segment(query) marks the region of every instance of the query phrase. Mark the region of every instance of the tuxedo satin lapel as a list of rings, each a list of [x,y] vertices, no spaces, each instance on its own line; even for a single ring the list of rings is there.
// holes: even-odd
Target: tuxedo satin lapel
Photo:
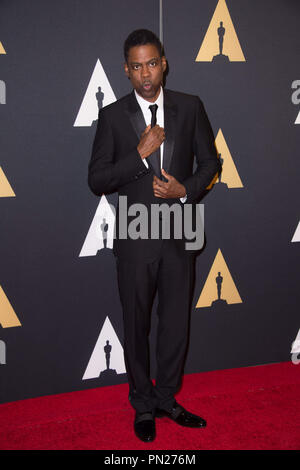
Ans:
[[[166,172],[169,172],[171,164],[174,148],[176,133],[176,126],[177,108],[175,104],[170,101],[168,93],[166,89],[164,92],[164,123],[165,135],[164,148],[163,163],[163,167]]]
[[[142,111],[135,97],[134,92],[133,92],[129,95],[129,99],[126,111],[129,117],[129,118],[139,140],[146,127],[146,125]]]

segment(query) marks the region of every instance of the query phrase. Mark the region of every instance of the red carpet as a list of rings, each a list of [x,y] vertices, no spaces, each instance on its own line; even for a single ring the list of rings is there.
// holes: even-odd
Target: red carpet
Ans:
[[[182,428],[166,418],[157,419],[157,437],[153,443],[145,444],[138,440],[133,433],[133,423],[134,413],[127,400],[128,384],[25,400],[0,405],[0,449],[91,449],[124,450],[147,449],[151,450],[240,449],[300,449],[300,364],[284,363],[195,374],[185,376],[182,389],[177,396],[177,401],[189,410],[204,417],[208,423],[206,429],[194,429]]]

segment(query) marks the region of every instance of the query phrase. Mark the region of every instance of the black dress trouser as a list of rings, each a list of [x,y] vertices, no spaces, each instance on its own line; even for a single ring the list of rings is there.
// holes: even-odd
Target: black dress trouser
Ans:
[[[174,401],[174,395],[180,387],[189,336],[189,323],[191,304],[194,287],[195,257],[187,252],[179,254],[171,240],[163,240],[161,255],[152,263],[127,261],[117,257],[118,285],[123,312],[124,328],[124,356],[129,385],[129,399],[133,408],[139,412],[152,412],[156,407],[170,410]],[[152,306],[157,289],[158,293],[158,320],[156,353],[157,367],[157,373],[155,387],[150,379],[149,346],[148,338],[150,330]]]

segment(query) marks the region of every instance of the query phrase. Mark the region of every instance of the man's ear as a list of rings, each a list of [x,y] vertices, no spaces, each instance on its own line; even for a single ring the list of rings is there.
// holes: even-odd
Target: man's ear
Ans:
[[[124,65],[124,70],[127,77],[129,78],[129,70],[127,62],[125,62]]]
[[[163,57],[161,58],[162,64],[163,72],[165,72],[167,67],[167,61],[165,56],[161,56]]]

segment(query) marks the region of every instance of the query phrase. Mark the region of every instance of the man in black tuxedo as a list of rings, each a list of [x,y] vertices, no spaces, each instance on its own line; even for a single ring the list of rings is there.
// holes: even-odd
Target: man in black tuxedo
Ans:
[[[186,218],[168,217],[163,208],[177,208],[182,215],[185,205],[191,205],[191,218],[188,223],[197,223],[197,203],[205,193],[214,176],[221,169],[214,145],[214,136],[202,103],[198,97],[168,90],[162,88],[163,76],[167,66],[160,41],[153,33],[147,30],[137,30],[130,34],[124,43],[125,71],[134,89],[131,93],[99,111],[99,118],[89,168],[88,182],[91,190],[98,196],[118,191],[119,201],[116,217],[116,239],[113,247],[117,263],[118,281],[124,321],[124,355],[129,384],[129,400],[136,411],[134,429],[137,436],[147,442],[155,439],[155,417],[167,416],[180,425],[192,427],[205,427],[205,420],[187,411],[175,401],[174,396],[180,386],[188,340],[189,316],[193,292],[195,256],[199,247],[186,249],[186,233],[179,239],[175,233],[179,223],[187,224]],[[156,291],[158,291],[157,374],[155,387],[149,377],[149,350],[148,339],[152,306]],[[142,204],[147,210],[147,217],[140,220],[140,237],[124,235],[124,223],[128,232],[136,214],[134,204]],[[161,207],[158,221],[161,225],[156,236],[149,236],[154,223],[150,215],[152,207]],[[170,237],[164,236],[162,226],[170,221]],[[193,173],[194,156],[198,167]],[[126,198],[126,206],[120,201]],[[143,230],[148,228],[147,237]]]

